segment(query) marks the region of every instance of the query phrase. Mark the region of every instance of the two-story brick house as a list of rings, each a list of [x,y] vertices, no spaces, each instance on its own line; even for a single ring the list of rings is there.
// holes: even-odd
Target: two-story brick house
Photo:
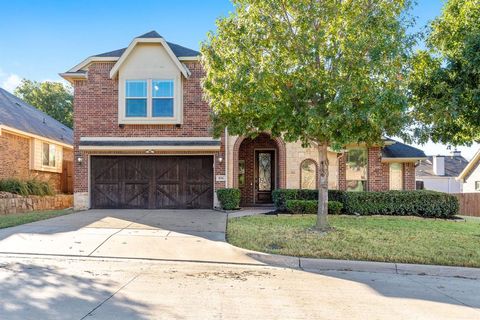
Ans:
[[[276,188],[316,188],[317,152],[315,148],[303,148],[300,143],[286,143],[280,138],[273,138],[267,133],[261,133],[254,139],[228,135],[228,130],[219,140],[212,137],[209,105],[202,97],[201,79],[204,75],[198,52],[169,42],[153,31],[133,39],[128,47],[90,57],[61,75],[73,84],[75,91],[74,97],[75,205],[76,209],[97,208],[210,208],[216,205],[215,190],[225,187],[241,188],[243,205],[257,205],[271,202],[271,191]],[[348,146],[343,153],[329,152],[330,188],[348,190],[415,189],[415,163],[426,156],[422,151],[387,138],[383,147]]]

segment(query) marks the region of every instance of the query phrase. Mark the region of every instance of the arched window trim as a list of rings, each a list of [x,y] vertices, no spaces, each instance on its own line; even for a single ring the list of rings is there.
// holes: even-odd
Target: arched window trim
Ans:
[[[302,160],[299,167],[300,173],[299,188],[302,189],[303,189],[302,184],[303,173],[302,166],[303,166],[305,162],[313,162],[315,169],[315,189],[318,189],[318,166],[317,162],[313,159],[309,158]]]

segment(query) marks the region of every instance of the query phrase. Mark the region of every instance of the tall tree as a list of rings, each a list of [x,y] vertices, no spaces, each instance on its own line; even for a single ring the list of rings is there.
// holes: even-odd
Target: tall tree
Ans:
[[[369,145],[380,143],[383,135],[399,135],[406,122],[407,98],[406,72],[413,40],[406,32],[410,19],[405,13],[410,6],[410,0],[234,0],[235,11],[227,17],[217,20],[217,32],[208,34],[208,40],[201,46],[202,60],[207,73],[203,83],[205,94],[213,109],[214,131],[218,136],[226,126],[232,135],[254,135],[265,130],[288,141],[301,141],[304,146],[313,145],[318,147],[319,161],[319,199],[317,229],[327,229],[328,173],[327,147],[338,149],[352,143],[365,143]]]
[[[469,144],[475,141],[480,141],[480,0],[449,0],[445,5],[441,15],[430,24],[426,41],[427,49],[418,52],[414,59],[411,86],[413,97],[413,115],[417,122],[416,135],[422,143],[430,138],[435,142],[439,142],[456,145],[463,144]]]
[[[20,85],[15,89],[14,94],[26,102],[44,112],[65,125],[71,128],[73,127],[73,97],[71,88],[59,82],[49,82],[51,81],[40,82],[23,79]]]

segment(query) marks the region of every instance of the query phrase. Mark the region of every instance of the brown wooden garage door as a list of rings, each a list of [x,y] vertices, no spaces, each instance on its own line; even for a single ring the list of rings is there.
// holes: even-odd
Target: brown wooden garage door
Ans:
[[[91,156],[91,199],[93,208],[178,208],[182,209],[197,208],[213,208],[213,158],[209,156]]]

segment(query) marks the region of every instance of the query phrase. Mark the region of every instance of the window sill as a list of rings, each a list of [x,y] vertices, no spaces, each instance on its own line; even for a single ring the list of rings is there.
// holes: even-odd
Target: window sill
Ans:
[[[134,119],[130,119],[124,118],[125,119],[120,119],[118,123],[122,125],[171,125],[182,124],[182,120],[175,118],[158,118],[138,119],[139,118]]]

